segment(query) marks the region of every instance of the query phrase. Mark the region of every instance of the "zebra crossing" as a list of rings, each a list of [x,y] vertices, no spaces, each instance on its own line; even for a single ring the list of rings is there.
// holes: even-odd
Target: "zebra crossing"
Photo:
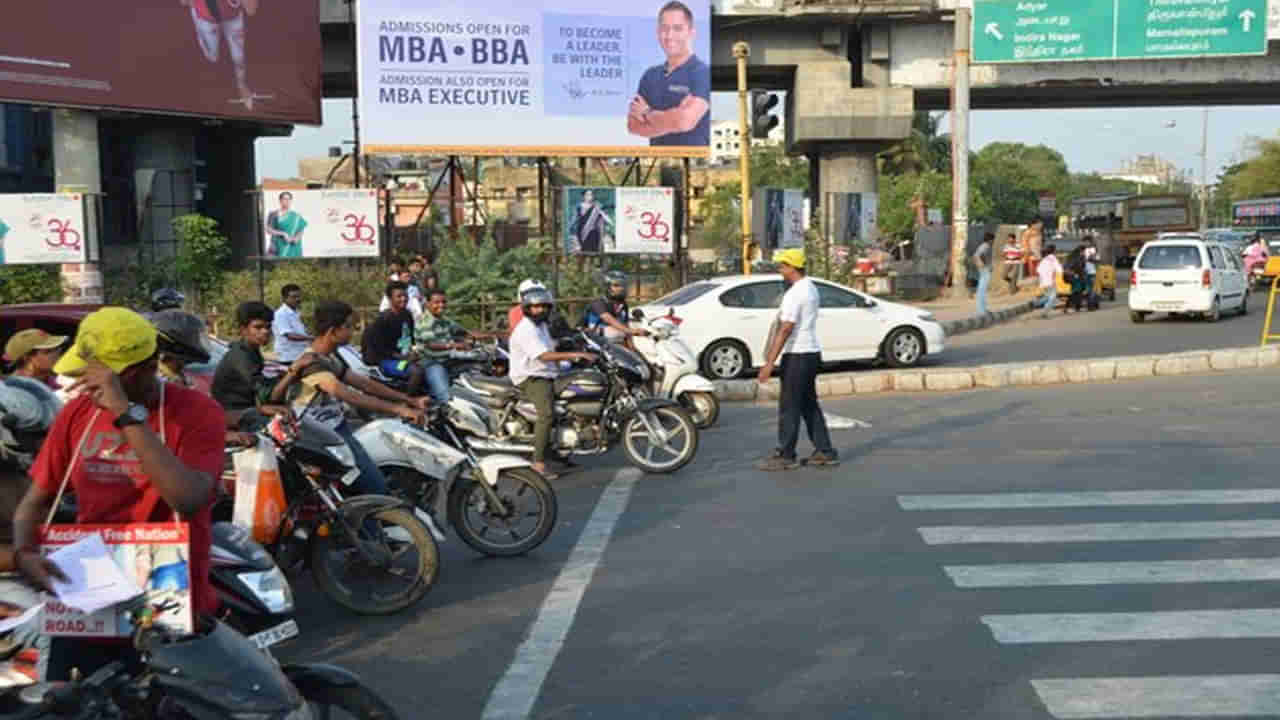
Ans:
[[[1030,685],[1049,713],[1056,718],[1280,717],[1280,674],[1255,674],[1033,678]],[[977,617],[1001,646],[1065,643],[1130,642],[1280,638],[1280,607],[1229,609],[1208,607],[1194,610],[1124,612],[1003,613]],[[1280,581],[1280,557],[1094,562],[1044,562],[943,565],[943,571],[957,589],[1093,587],[1102,593],[1107,586],[1155,584],[1265,582]],[[968,545],[1041,547],[1085,543],[1134,543],[1176,540],[1232,540],[1280,538],[1280,521],[1269,518],[1231,521],[1130,522],[1050,524],[919,525],[916,529],[924,543],[939,552]],[[1280,489],[1223,490],[1116,491],[899,495],[898,506],[906,512],[1034,510],[1081,511],[1112,508],[1248,506],[1280,503]]]

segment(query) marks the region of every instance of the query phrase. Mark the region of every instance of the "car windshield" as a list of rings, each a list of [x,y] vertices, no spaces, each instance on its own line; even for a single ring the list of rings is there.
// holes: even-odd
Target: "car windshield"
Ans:
[[[684,305],[704,295],[716,287],[716,283],[706,282],[698,282],[680,288],[669,294],[646,304],[657,306],[675,306]]]
[[[1199,247],[1192,245],[1159,245],[1147,247],[1143,253],[1138,265],[1140,269],[1156,270],[1197,269],[1201,267],[1202,263]]]

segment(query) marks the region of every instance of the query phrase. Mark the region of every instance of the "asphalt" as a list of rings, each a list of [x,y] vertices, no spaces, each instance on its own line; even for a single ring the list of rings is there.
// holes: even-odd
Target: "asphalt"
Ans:
[[[698,459],[679,474],[641,478],[614,529],[528,718],[990,718],[1115,717],[1120,715],[1053,715],[1036,683],[1063,679],[1256,675],[1273,672],[1280,643],[1275,637],[1012,644],[998,641],[980,618],[996,614],[1265,608],[1274,603],[1275,581],[971,589],[959,586],[946,569],[959,565],[1180,560],[1271,557],[1275,539],[929,545],[919,530],[928,526],[1272,520],[1280,518],[1280,503],[921,511],[904,509],[904,495],[983,493],[1275,488],[1280,449],[1274,430],[1280,379],[1267,370],[1228,375],[1159,378],[1103,388],[1063,386],[971,393],[843,398],[826,403],[826,411],[871,422],[871,429],[835,432],[842,466],[765,475],[750,464],[773,445],[774,413],[769,407],[725,406],[719,427],[704,433]],[[446,543],[440,582],[419,606],[393,617],[360,618],[333,607],[303,578],[296,583],[303,635],[278,653],[285,659],[335,662],[356,671],[400,710],[402,717],[478,718],[530,629],[605,487],[615,480],[623,459],[615,453],[557,481],[561,524],[545,546],[520,559],[483,560],[453,541]],[[1230,700],[1208,695],[1191,716],[1229,717]]]
[[[986,364],[1169,353],[1178,351],[1250,346],[1259,343],[1266,307],[1267,291],[1251,292],[1248,315],[1225,314],[1217,324],[1191,318],[1173,318],[1163,314],[1151,316],[1142,324],[1131,323],[1127,307],[1127,289],[1122,285],[1115,302],[1103,302],[1099,311],[1065,315],[1059,309],[1046,321],[1035,311],[1008,323],[950,338],[945,352],[935,358],[926,358],[925,366],[933,367],[982,365]],[[1127,274],[1122,273],[1121,283],[1127,283]]]

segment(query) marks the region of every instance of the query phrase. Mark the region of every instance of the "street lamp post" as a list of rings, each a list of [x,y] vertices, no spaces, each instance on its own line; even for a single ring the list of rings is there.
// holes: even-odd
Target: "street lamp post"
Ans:
[[[1208,225],[1207,210],[1207,195],[1208,191],[1207,176],[1207,131],[1209,116],[1209,106],[1204,106],[1202,120],[1202,131],[1200,155],[1201,159],[1201,179],[1199,213],[1199,227],[1202,231],[1207,229]]]

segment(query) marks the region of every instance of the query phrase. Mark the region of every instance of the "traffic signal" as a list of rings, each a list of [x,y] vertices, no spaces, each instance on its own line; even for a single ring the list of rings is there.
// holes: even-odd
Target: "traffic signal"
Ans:
[[[780,119],[771,113],[780,101],[776,94],[765,91],[751,91],[752,119],[751,125],[753,138],[762,139],[767,139],[771,131],[778,126]]]

